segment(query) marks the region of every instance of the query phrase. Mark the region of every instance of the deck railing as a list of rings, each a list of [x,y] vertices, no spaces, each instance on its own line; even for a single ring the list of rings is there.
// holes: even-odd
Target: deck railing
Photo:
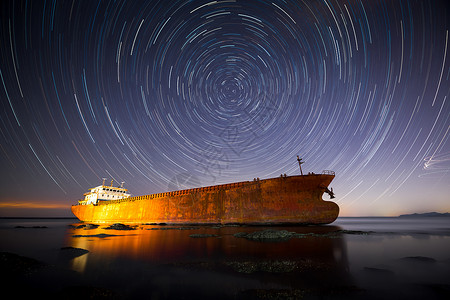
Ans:
[[[138,196],[120,199],[115,200],[101,201],[98,202],[97,205],[104,205],[116,203],[127,202],[139,200],[145,200],[164,197],[169,197],[187,194],[199,192],[205,192],[216,191],[222,189],[229,189],[233,188],[242,187],[250,182],[236,182],[238,183],[222,184],[220,185],[203,187],[184,190],[175,191],[162,193],[150,194],[151,195]]]
[[[330,170],[324,170],[323,169],[322,174],[329,175],[335,175],[335,172]]]

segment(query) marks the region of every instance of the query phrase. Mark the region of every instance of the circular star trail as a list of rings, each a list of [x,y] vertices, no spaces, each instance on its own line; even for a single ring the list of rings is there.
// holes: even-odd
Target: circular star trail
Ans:
[[[450,108],[449,5],[443,1],[172,1],[1,1],[0,79],[1,115],[1,207],[7,208],[19,203],[50,203],[69,206],[88,188],[99,184],[104,176],[122,182],[136,195],[197,186],[298,174],[297,154],[305,161],[304,171],[317,173],[330,169],[338,174],[332,184],[343,215],[388,215],[426,209],[449,210],[448,195],[450,191]]]

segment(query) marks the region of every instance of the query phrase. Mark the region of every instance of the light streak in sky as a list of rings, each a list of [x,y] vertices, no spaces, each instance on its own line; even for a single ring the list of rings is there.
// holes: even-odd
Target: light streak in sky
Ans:
[[[450,20],[447,1],[372,1],[362,0],[292,1],[166,1],[59,2],[7,0],[0,3],[0,84],[0,136],[2,176],[0,204],[12,197],[26,199],[39,196],[71,205],[88,188],[105,176],[128,182],[128,188],[136,195],[167,191],[169,183],[180,174],[191,174],[202,184],[213,184],[297,174],[295,156],[302,155],[305,169],[317,172],[332,168],[337,176],[332,185],[344,210],[369,215],[373,211],[389,213],[388,206],[395,202],[414,211],[417,187],[429,188],[433,179],[433,189],[429,189],[430,210],[450,210],[449,191],[450,62],[447,57]],[[49,175],[41,177],[42,169]]]

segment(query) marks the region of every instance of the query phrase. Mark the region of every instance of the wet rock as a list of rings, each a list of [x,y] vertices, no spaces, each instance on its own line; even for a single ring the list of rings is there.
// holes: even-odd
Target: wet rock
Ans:
[[[240,233],[236,233],[232,236],[240,238],[244,238],[249,234],[244,232],[238,232]]]
[[[162,227],[159,229],[164,230],[170,229],[181,230],[188,230],[197,229],[199,228],[189,227]]]
[[[3,274],[2,278],[6,278],[12,275],[14,276],[25,275],[33,273],[46,265],[34,259],[7,252],[0,252],[0,274]]]
[[[409,262],[429,263],[434,263],[437,261],[433,258],[420,256],[416,256],[412,257],[405,257],[400,259],[400,261]]]
[[[237,299],[282,299],[286,300],[309,299],[366,299],[364,298],[375,299],[368,297],[364,297],[364,290],[354,286],[313,286],[301,289],[297,288],[293,289],[252,289],[243,291],[238,295]]]
[[[345,230],[337,230],[335,231],[319,233],[308,233],[302,234],[298,233],[294,235],[294,237],[299,238],[305,238],[310,236],[313,237],[321,237],[334,238],[338,238],[342,237],[343,234],[360,235],[367,235],[375,233],[376,232],[370,231],[365,231]]]
[[[245,238],[250,240],[259,241],[270,242],[285,241],[294,238],[322,237],[331,238],[340,238],[343,234],[364,235],[369,235],[375,232],[369,231],[362,231],[344,230],[340,230],[322,233],[312,233],[314,232],[306,233],[299,233],[282,230],[267,229],[267,230],[252,232],[254,233],[250,233],[240,232],[233,235],[236,237],[241,238]]]
[[[218,237],[218,235],[212,234],[192,234],[188,236],[191,236],[189,237],[196,238],[201,238],[214,237]]]
[[[246,233],[242,232],[234,234],[235,237],[241,238],[245,238],[250,240],[259,241],[285,241],[290,239],[296,235],[297,233],[284,230],[280,230],[268,229],[266,230],[258,231],[251,233]]]
[[[85,230],[95,229],[99,227],[99,225],[95,224],[86,224]]]
[[[338,233],[346,234],[361,235],[367,235],[375,233],[376,232],[370,231],[363,231],[347,230],[339,230],[335,232]]]
[[[105,238],[109,237],[122,236],[122,235],[103,234],[97,234],[95,235],[73,235],[71,236],[75,238],[84,237],[92,237]]]
[[[229,262],[227,262],[224,264],[230,267],[237,272],[242,273],[246,273],[248,274],[256,272],[282,273],[290,272],[298,268],[298,262],[294,261],[284,260],[277,260],[273,261],[264,261],[260,262],[254,261]]]
[[[80,225],[68,225],[68,227],[75,229],[82,229],[84,228],[86,230],[95,229],[99,227],[99,225],[95,224],[82,224]]]
[[[120,223],[116,223],[109,226],[104,228],[104,229],[111,230],[135,230],[136,228],[136,226],[125,225],[125,224]]]
[[[86,226],[86,224],[76,225],[71,224],[67,226],[74,229],[79,229],[87,227]]]
[[[60,253],[60,257],[67,259],[72,259],[83,255],[87,253],[89,253],[89,251],[85,249],[72,247],[62,247]]]
[[[152,227],[154,228],[149,228],[145,230],[192,230],[197,229],[199,228],[189,227],[163,227],[157,228],[159,227]]]
[[[287,300],[304,299],[307,294],[307,291],[299,289],[253,289],[249,290],[243,291],[238,295],[238,299],[285,299]]]

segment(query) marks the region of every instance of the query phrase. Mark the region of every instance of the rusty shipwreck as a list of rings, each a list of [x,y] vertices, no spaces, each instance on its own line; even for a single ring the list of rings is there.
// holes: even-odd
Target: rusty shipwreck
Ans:
[[[141,196],[132,196],[123,187],[105,186],[105,183],[90,190],[85,196],[84,200],[79,200],[77,205],[71,207],[73,214],[82,221],[96,223],[139,223],[192,224],[323,224],[332,223],[338,217],[339,208],[336,203],[322,200],[323,193],[327,193],[334,199],[334,192],[327,188],[335,176],[334,171],[324,171],[320,174],[310,173],[306,175],[289,176],[283,175],[276,178],[239,182],[160,193]],[[300,170],[302,162],[298,159]]]

